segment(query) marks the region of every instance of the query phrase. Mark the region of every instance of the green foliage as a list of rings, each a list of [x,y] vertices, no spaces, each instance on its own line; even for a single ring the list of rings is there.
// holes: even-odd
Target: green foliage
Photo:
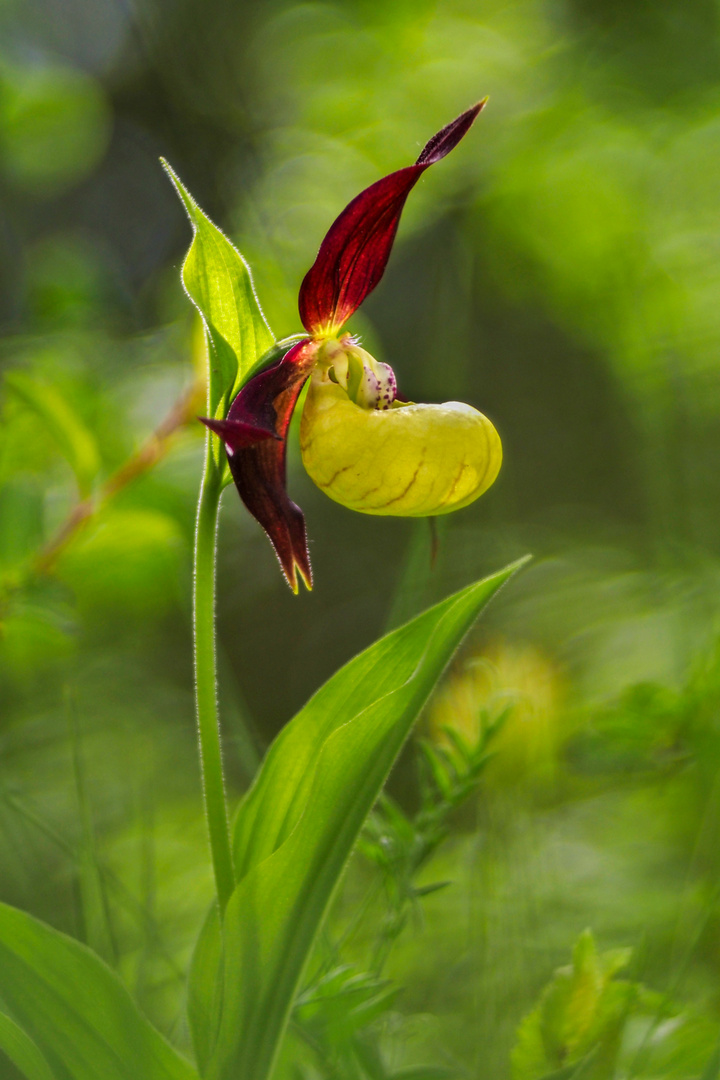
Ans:
[[[43,194],[61,191],[76,182],[96,164],[107,144],[109,132],[109,110],[100,86],[88,75],[74,67],[36,64],[22,67],[0,62],[0,142],[4,167],[15,185]]]
[[[420,885],[417,880],[420,872],[449,833],[452,814],[477,791],[485,766],[492,756],[491,743],[502,727],[508,711],[504,710],[493,717],[486,715],[480,716],[478,740],[473,745],[451,728],[443,729],[447,744],[437,745],[426,739],[418,739],[421,805],[414,817],[409,817],[393,799],[383,794],[365,826],[359,845],[361,852],[381,870],[388,911],[377,932],[378,937],[372,960],[373,971],[381,971],[393,945],[406,924],[409,911],[416,907],[420,899],[446,887],[450,883],[442,881]]]
[[[342,966],[326,973],[311,986],[297,997],[293,1020],[311,1046],[326,1046],[331,1054],[333,1049],[340,1047],[349,1042],[361,1030],[385,1013],[393,1004],[399,994],[399,987],[370,973],[357,971],[350,966]]]
[[[457,1075],[456,1070],[449,1069],[438,1066],[411,1066],[393,1072],[388,1080],[453,1080]]]
[[[80,495],[86,497],[89,493],[100,466],[99,451],[94,437],[69,403],[54,387],[37,381],[20,370],[6,373],[5,384],[35,415],[40,424],[54,439],[58,448],[72,469],[76,478]]]
[[[696,1080],[714,1042],[714,1025],[706,1019],[680,1009],[666,996],[651,992],[638,982],[615,979],[616,974],[628,965],[632,951],[620,949],[598,954],[592,933],[586,930],[575,944],[572,966],[559,969],[540,997],[537,1007],[522,1021],[512,1056],[513,1080],[612,1080],[619,1075],[680,1080]],[[716,1053],[711,1054],[705,1073],[711,1077],[717,1066]]]
[[[699,1080],[716,1080],[720,1075],[720,1043],[709,1059],[707,1066]]]
[[[180,578],[181,558],[185,544],[178,522],[169,515],[154,509],[123,509],[111,507],[93,520],[79,538],[61,557],[58,574],[73,590],[79,608],[85,615],[100,614],[111,608],[141,617],[148,612],[166,610],[178,597],[181,587]]]
[[[216,1043],[222,1010],[222,972],[223,952],[222,931],[217,903],[213,902],[204,922],[194,949],[188,979],[188,1017],[197,1061],[203,1075],[212,1055]]]
[[[0,1047],[27,1080],[56,1080],[46,1060],[36,1045],[18,1025],[8,1016],[0,1011]]]
[[[263,1080],[271,1071],[302,973],[326,910],[364,820],[378,794],[418,712],[453,652],[487,601],[517,568],[519,563],[455,595],[376,643],[333,676],[276,739],[254,784],[241,807],[235,827],[234,856],[238,884],[226,910],[223,933],[222,1013],[215,1046],[203,1073],[213,1079],[242,1075],[249,1080]],[[204,960],[194,966],[206,979],[208,966]],[[211,948],[204,934],[203,951]],[[190,1001],[199,997],[196,987]]]
[[[142,1016],[117,977],[89,949],[18,910],[4,905],[0,907],[0,997],[6,1009],[43,1053],[59,1080],[131,1080],[192,1080],[197,1074]]]
[[[27,693],[51,672],[62,672],[66,663],[75,653],[75,642],[71,632],[76,626],[75,613],[69,605],[57,603],[57,599],[41,595],[31,599],[14,603],[12,612],[4,617],[0,642],[0,675],[7,691],[12,690]]]
[[[39,546],[43,536],[42,492],[39,485],[29,482],[26,478],[12,477],[0,487],[0,564],[3,574],[10,574],[27,560],[28,554]]]
[[[382,793],[364,828],[357,849],[378,869],[387,906],[384,919],[374,914],[370,929],[375,942],[369,950],[369,971],[361,971],[354,965],[342,962],[343,942],[361,920],[355,910],[337,941],[326,933],[319,950],[323,962],[297,1000],[292,1024],[328,1080],[387,1079],[406,1075],[387,1068],[376,1021],[386,1018],[405,988],[380,976],[392,950],[412,914],[419,916],[422,900],[450,885],[446,880],[421,885],[417,879],[423,867],[450,833],[450,818],[477,790],[484,767],[491,756],[490,745],[506,718],[501,714],[481,717],[477,742],[472,746],[449,729],[445,732],[450,745],[433,747],[429,742],[419,741],[418,763],[420,778],[421,804],[416,813],[409,817],[393,799]],[[455,1071],[435,1066],[417,1067],[417,1077],[443,1078],[457,1075]],[[357,908],[361,913],[368,904],[359,901]]]
[[[635,993],[633,984],[613,981],[616,973],[630,962],[630,950],[618,950],[598,956],[592,933],[585,931],[575,945],[572,967],[560,969],[544,992],[538,1008],[523,1021],[513,1055],[513,1080],[538,1080],[556,1071],[573,1067],[572,1076],[592,1053],[590,1062],[584,1072],[594,1078],[612,1076],[619,1047],[619,1038]]]
[[[544,558],[486,624],[487,640],[533,645],[560,674],[567,695],[546,712],[553,766],[538,786],[532,711],[507,725],[472,807],[453,802],[464,767],[451,745],[432,742],[419,791],[407,761],[374,811],[292,1012],[293,1047],[277,1080],[444,1075],[419,1061],[437,1060],[476,1080],[505,1078],[515,1028],[583,925],[593,925],[598,941],[634,943],[635,967],[636,998],[624,1025],[616,1076],[717,1080],[718,951],[720,664],[715,648],[720,576],[718,173],[720,162],[716,6],[709,0],[644,4],[483,0],[230,4],[221,1],[29,4],[0,0],[0,363],[63,400],[113,468],[155,428],[188,377],[189,326],[175,271],[184,223],[156,160],[165,151],[199,182],[251,261],[271,324],[285,335],[297,326],[297,287],[331,218],[362,185],[407,162],[406,151],[475,96],[492,94],[478,138],[419,187],[406,211],[389,271],[352,330],[395,368],[409,397],[469,400],[497,419],[508,452],[504,478],[485,504],[451,521],[431,572],[425,523],[418,523],[412,565],[389,618],[393,627],[527,544],[526,521]],[[57,412],[48,421],[10,385],[0,428],[0,688],[3,767],[0,819],[2,897],[81,937],[93,929],[87,911],[95,858],[109,877],[109,914],[121,977],[160,1029],[185,1047],[182,978],[210,893],[193,747],[187,587],[200,438],[182,438],[168,461],[77,535],[48,579],[27,583],[26,571],[84,492],[99,482]],[[290,439],[288,477],[317,542],[318,592],[292,608],[254,526],[226,498],[218,602],[224,751],[232,806],[250,772],[238,762],[232,702],[245,699],[260,749],[308,691],[387,620],[405,531],[347,515],[302,485]],[[61,697],[64,684],[78,681],[98,850],[84,858]],[[228,256],[214,280],[251,298],[238,256],[197,210],[192,293],[201,300],[210,261]],[[217,408],[237,384],[234,333],[216,313],[216,359],[227,359],[227,386],[215,375]],[[199,1056],[209,1058],[219,1003],[200,994],[191,1007]],[[546,1068],[557,1080],[600,1067],[598,1043],[579,1063]],[[218,956],[209,951],[191,986],[213,985]],[[354,992],[388,1006],[369,1022]],[[510,680],[503,688],[532,697],[532,686]],[[11,797],[45,826],[9,811]],[[17,1073],[2,1059],[2,1080]]]
[[[211,415],[223,414],[234,393],[258,359],[273,345],[274,339],[257,300],[249,268],[240,254],[220,231],[205,215],[168,164],[163,161],[163,165],[171,179],[191,221],[194,237],[183,266],[182,279],[189,297],[200,313],[206,328],[209,354],[209,407]]]

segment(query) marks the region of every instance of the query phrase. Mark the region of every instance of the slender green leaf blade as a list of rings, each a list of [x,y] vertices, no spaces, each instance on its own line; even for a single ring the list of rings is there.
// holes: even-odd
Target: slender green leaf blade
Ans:
[[[92,483],[100,467],[100,459],[96,440],[70,404],[55,387],[38,381],[21,371],[11,371],[4,376],[6,385],[37,417],[55,441],[60,451],[74,472],[80,493],[84,497],[90,493]]]
[[[311,788],[320,751],[327,739],[342,725],[413,677],[420,658],[419,648],[431,638],[438,621],[462,610],[466,599],[475,615],[497,590],[527,560],[520,560],[499,573],[454,595],[378,641],[343,667],[317,692],[295,719],[282,730],[271,746],[255,781],[240,806],[234,829],[234,860],[238,882],[255,865],[273,853],[294,828],[303,812]],[[442,658],[435,681],[458,642]]]
[[[171,179],[189,217],[194,233],[193,240],[183,265],[182,280],[189,297],[200,313],[207,331],[210,360],[210,405],[213,415],[223,400],[227,400],[258,360],[275,342],[258,302],[249,267],[235,247],[202,211],[167,162],[163,160],[162,164]]]
[[[265,1080],[271,1071],[302,972],[329,903],[360,830],[419,711],[458,645],[487,601],[518,567],[519,563],[452,596],[383,639],[346,665],[315,695],[277,739],[238,817],[235,840],[239,883],[227,907],[224,925],[223,1011],[215,1050],[206,1072],[208,1080]]]
[[[222,964],[222,937],[218,905],[214,902],[209,910],[194,949],[188,980],[188,1020],[197,1062],[202,1075],[211,1057],[215,1043],[221,1014],[222,982],[218,975]]]
[[[54,1075],[44,1056],[29,1036],[8,1016],[0,1011],[0,1048],[7,1056],[27,1080],[55,1080]]]
[[[193,1066],[179,1055],[140,1013],[119,979],[90,949],[19,910],[0,903],[0,997],[6,1009],[45,1056],[58,1080],[167,1080],[198,1080]]]

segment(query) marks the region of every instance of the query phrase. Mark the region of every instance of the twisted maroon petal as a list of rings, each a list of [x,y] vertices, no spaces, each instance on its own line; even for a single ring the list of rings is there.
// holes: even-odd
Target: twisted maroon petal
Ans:
[[[352,200],[335,221],[324,238],[315,261],[302,282],[299,297],[299,310],[302,323],[308,333],[316,336],[338,330],[376,286],[384,273],[406,199],[424,170],[444,157],[462,140],[486,102],[482,101],[458,117],[429,140],[414,165],[399,170],[374,183]]]
[[[316,346],[306,339],[296,344],[278,361],[251,378],[233,401],[226,421],[207,423],[225,442],[230,469],[242,501],[266,532],[273,545],[287,580],[294,592],[298,591],[297,571],[309,589],[313,585],[304,517],[301,510],[288,497],[286,491],[286,435],[295,404],[315,360]]]
[[[271,438],[280,439],[274,430],[260,427],[255,424],[242,422],[235,420],[218,420],[202,417],[197,417],[202,423],[221,438],[230,452],[238,450]]]

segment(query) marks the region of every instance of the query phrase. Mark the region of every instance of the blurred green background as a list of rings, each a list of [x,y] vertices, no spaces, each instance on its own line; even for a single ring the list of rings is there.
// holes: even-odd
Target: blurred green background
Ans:
[[[264,0],[0,0],[0,618],[0,896],[90,943],[118,968],[155,1023],[187,1047],[181,981],[211,889],[194,740],[190,623],[190,555],[203,432],[190,422],[161,443],[158,462],[106,499],[60,551],[53,540],[79,501],[97,495],[191,389],[202,349],[178,275],[191,230],[157,159],[163,155],[251,263],[261,303],[278,338],[298,331],[297,289],[331,220],[364,185],[412,161],[432,133],[486,93],[491,101],[467,140],[412,193],[386,277],[351,325],[414,401],[466,400],[490,415],[502,435],[506,459],[497,485],[477,503],[443,523],[439,561],[431,573],[424,525],[352,515],[315,490],[292,449],[288,486],[308,518],[315,591],[292,597],[263,534],[228,490],[220,535],[219,626],[222,707],[231,799],[238,800],[270,739],[326,676],[390,625],[529,550],[536,561],[493,605],[422,724],[435,739],[444,724],[471,733],[480,708],[511,707],[478,793],[458,813],[427,874],[453,883],[427,898],[401,933],[386,972],[403,989],[377,1024],[383,1053],[395,1068],[434,1062],[479,1080],[507,1077],[518,1025],[586,926],[604,949],[632,947],[631,976],[653,990],[690,1036],[647,1076],[698,1077],[720,1027],[720,108],[720,8],[715,0],[364,0],[303,4]],[[330,923],[339,934],[378,870],[358,855]],[[409,815],[420,799],[411,748],[390,785]],[[299,1045],[290,1044],[282,1076],[325,1077]],[[372,910],[349,962],[367,966]],[[656,1040],[662,1023],[625,1039]],[[638,1053],[617,1075],[641,1075]]]

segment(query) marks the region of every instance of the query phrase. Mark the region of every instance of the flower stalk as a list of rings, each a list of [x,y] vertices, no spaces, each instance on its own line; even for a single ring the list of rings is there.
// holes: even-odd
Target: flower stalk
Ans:
[[[208,432],[205,466],[198,504],[194,556],[194,628],[196,701],[203,794],[219,910],[222,917],[234,887],[234,874],[230,844],[229,826],[223,770],[217,695],[217,671],[215,639],[216,541],[219,506],[222,489],[222,473],[213,456],[210,431]]]

